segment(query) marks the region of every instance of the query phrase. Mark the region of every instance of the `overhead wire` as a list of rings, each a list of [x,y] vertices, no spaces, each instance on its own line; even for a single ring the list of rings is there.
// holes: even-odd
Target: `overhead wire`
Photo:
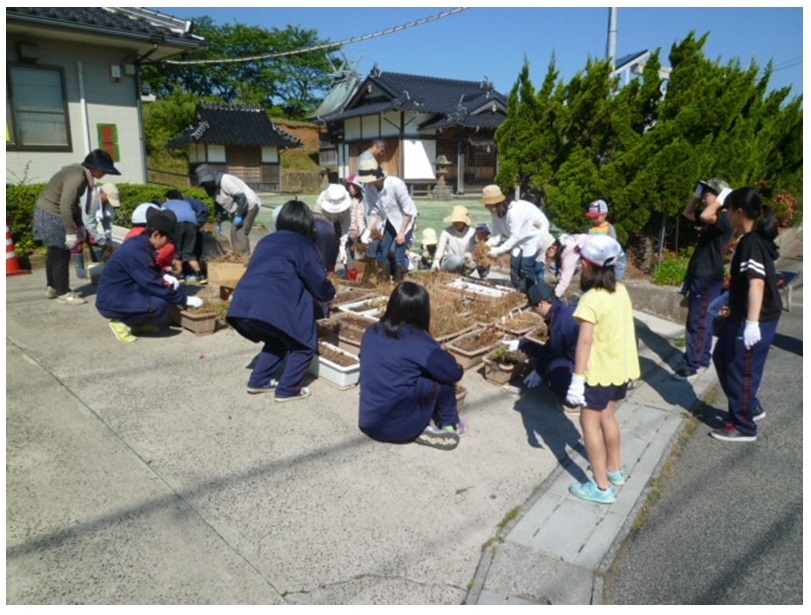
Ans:
[[[431,16],[369,34],[354,37],[340,41],[326,43],[296,50],[285,51],[240,58],[193,60],[166,60],[165,64],[178,65],[193,65],[250,62],[273,59],[286,56],[302,54],[320,50],[337,48],[354,43],[392,34],[411,28],[438,20],[464,11],[468,7],[459,7]]]

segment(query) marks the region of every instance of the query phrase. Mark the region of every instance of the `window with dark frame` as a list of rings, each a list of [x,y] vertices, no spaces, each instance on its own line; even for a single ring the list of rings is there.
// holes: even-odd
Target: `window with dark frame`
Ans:
[[[63,69],[59,67],[52,67],[12,64],[7,67],[7,105],[6,122],[7,150],[31,150],[72,151]]]

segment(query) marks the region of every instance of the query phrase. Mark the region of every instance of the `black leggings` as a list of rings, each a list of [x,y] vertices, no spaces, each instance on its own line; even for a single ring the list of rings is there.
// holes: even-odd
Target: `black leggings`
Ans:
[[[46,263],[46,277],[48,285],[56,290],[57,294],[61,296],[70,291],[70,286],[69,269],[71,258],[71,251],[64,248],[50,246],[47,248]]]

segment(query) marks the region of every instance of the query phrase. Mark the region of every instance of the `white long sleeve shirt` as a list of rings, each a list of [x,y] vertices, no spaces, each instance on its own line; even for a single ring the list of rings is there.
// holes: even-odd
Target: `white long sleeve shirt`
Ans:
[[[368,218],[378,217],[389,221],[399,234],[402,226],[404,215],[409,215],[410,219],[405,231],[412,230],[418,213],[417,208],[408,191],[406,184],[399,178],[391,176],[386,176],[381,190],[370,184],[364,185],[364,198],[367,208]]]
[[[559,277],[554,292],[557,297],[561,298],[569,286],[573,277],[580,265],[580,256],[576,249],[583,245],[590,235],[584,234],[574,234],[569,236],[566,245],[561,247]]]
[[[238,208],[238,204],[235,197],[243,193],[248,203],[249,209],[253,209],[261,205],[261,201],[255,192],[243,181],[237,177],[229,174],[223,173],[218,185],[218,190],[215,197],[216,202],[226,211],[232,214],[236,213]]]
[[[434,258],[434,263],[443,264],[450,256],[462,256],[472,252],[475,245],[476,236],[474,227],[468,226],[464,232],[457,231],[455,227],[451,225],[442,231],[438,240],[436,252]]]
[[[522,200],[510,202],[506,215],[502,218],[493,213],[492,217],[493,235],[507,238],[501,245],[493,250],[498,254],[509,252],[515,257],[520,250],[522,259],[537,255],[539,241],[542,235],[549,232],[549,221],[539,208],[530,202]]]

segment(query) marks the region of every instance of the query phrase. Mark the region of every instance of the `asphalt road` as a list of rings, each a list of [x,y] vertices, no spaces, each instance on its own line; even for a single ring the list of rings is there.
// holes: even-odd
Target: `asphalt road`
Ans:
[[[697,424],[673,460],[670,472],[663,472],[660,497],[650,509],[648,518],[628,537],[605,578],[603,601],[607,604],[642,604],[651,605],[684,604],[740,605],[747,604],[803,604],[803,503],[802,297],[800,288],[795,288],[792,312],[784,312],[768,360],[759,396],[767,413],[756,443],[728,443],[709,438],[709,430],[721,424],[727,400],[719,388],[713,390],[696,410]],[[785,269],[800,270],[802,252],[782,262]]]

